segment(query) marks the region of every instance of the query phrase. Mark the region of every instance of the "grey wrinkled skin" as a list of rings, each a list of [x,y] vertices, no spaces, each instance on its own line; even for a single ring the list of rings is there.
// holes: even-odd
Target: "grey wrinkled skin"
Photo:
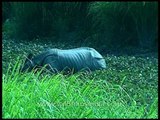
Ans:
[[[101,54],[96,51],[95,49],[87,47],[82,47],[78,48],[65,50],[57,49],[51,49],[44,52],[34,57],[33,56],[32,54],[29,54],[25,61],[25,62],[21,70],[21,72],[25,72],[25,71],[29,72],[33,70],[33,69],[40,68],[44,66],[45,66],[47,67],[45,68],[54,73],[56,73],[63,70],[64,71],[69,71],[73,70],[74,73],[79,71],[82,70],[88,69],[91,71],[103,69],[106,69],[106,64],[104,59]]]

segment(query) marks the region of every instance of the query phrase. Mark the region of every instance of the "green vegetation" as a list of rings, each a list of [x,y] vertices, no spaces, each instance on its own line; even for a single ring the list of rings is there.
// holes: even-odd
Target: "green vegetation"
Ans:
[[[73,44],[78,43],[81,45],[87,45],[92,44],[92,46],[99,47],[104,49],[104,51],[110,50],[121,49],[129,46],[133,47],[137,47],[152,50],[150,51],[156,50],[157,46],[158,38],[158,2],[37,2],[3,2],[3,12],[4,20],[3,31],[8,33],[8,35],[17,39],[25,39],[29,41],[33,41],[37,38],[43,38],[50,37],[50,41],[55,42],[59,41],[63,42],[67,41]],[[9,18],[11,23],[13,24],[9,24],[4,21]],[[6,30],[6,26],[8,28],[13,28],[15,29]]]
[[[157,32],[158,26],[157,28],[158,23],[158,19],[157,17],[158,13],[157,9],[158,5],[156,2],[96,2],[92,4],[91,3],[90,12],[88,13],[93,14],[93,21],[95,21],[96,27],[94,32],[99,38],[97,42],[97,43],[100,47],[103,43],[109,43],[107,44],[112,45],[115,47],[121,48],[127,46],[136,46],[140,45],[142,47],[153,47],[154,41],[156,38]]]
[[[2,117],[5,118],[158,118],[158,60],[157,56],[158,36],[158,2],[2,2],[2,13],[3,17],[2,26],[2,108]],[[24,61],[26,56],[30,53],[37,54],[49,48],[59,48],[66,49],[85,46],[92,47],[99,51],[105,58],[107,66],[107,70],[95,71],[90,74],[84,73],[78,73],[71,75],[64,75],[60,73],[56,75],[51,74],[44,70],[43,74],[37,73],[19,73],[19,69]]]
[[[45,49],[45,47],[47,46],[31,42],[28,42],[28,44],[22,42],[18,43],[8,39],[7,41],[3,39],[3,76],[2,80],[3,84],[2,93],[2,112],[3,118],[158,118],[158,58],[136,56],[138,57],[130,56],[120,56],[108,55],[105,57],[108,68],[102,71],[96,71],[91,74],[87,74],[79,73],[69,76],[60,74],[56,75],[47,74],[45,73],[40,75],[39,73],[34,74],[32,73],[19,74],[18,71],[23,59],[24,60],[23,54],[26,54],[27,50],[30,52],[37,53]],[[50,46],[54,46],[56,44],[49,44]],[[61,46],[63,48],[62,43]]]

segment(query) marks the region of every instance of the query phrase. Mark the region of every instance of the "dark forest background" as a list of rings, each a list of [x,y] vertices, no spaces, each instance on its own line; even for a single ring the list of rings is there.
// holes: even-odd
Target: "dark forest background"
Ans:
[[[145,51],[150,52],[157,51],[158,41],[158,2],[2,2],[2,32],[6,34],[10,38],[14,39],[16,41],[22,40],[25,41],[32,41],[39,40],[39,42],[44,42],[51,41],[55,43],[57,42],[66,43],[66,42],[73,45],[77,44],[80,46],[90,46],[95,47],[102,52],[106,53],[110,51],[117,51],[134,48],[135,50],[140,49],[147,50]]]

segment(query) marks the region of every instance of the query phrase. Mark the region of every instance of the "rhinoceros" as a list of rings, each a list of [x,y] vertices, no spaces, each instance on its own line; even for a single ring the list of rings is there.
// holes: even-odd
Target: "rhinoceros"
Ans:
[[[100,53],[97,52],[94,48],[84,47],[79,47],[81,48],[68,49],[64,50],[55,48],[56,49],[50,49],[34,57],[33,58],[33,54],[29,54],[25,61],[23,66],[21,70],[21,72],[27,71],[29,72],[36,68],[40,68],[44,66],[45,66],[47,67],[45,68],[54,73],[65,70],[72,70],[74,73],[79,71],[81,70],[88,69],[91,71],[97,70],[104,69],[106,68],[106,64],[105,60]]]

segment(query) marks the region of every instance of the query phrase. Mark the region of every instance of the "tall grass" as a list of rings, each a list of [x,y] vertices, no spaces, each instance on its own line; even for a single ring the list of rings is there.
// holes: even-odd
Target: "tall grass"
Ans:
[[[158,6],[157,2],[37,2],[11,2],[9,3],[3,3],[3,16],[5,20],[7,15],[11,15],[15,23],[3,25],[6,29],[10,28],[6,26],[14,26],[15,29],[11,29],[15,32],[10,32],[7,34],[14,34],[15,37],[19,39],[24,39],[33,40],[34,38],[45,37],[51,37],[52,41],[67,41],[73,43],[79,43],[82,45],[92,43],[92,46],[103,47],[103,49],[119,49],[130,46],[133,47],[141,47],[149,49],[153,49],[156,48],[158,35]]]
[[[93,16],[92,18],[94,22],[93,27],[93,38],[98,46],[102,46],[104,43],[107,47],[112,48],[116,48],[120,49],[127,46],[138,46],[142,47],[151,48],[155,47],[157,34],[158,30],[157,28],[158,24],[158,6],[157,2],[95,2],[91,4],[90,3],[90,8],[89,13]]]
[[[33,38],[44,37],[55,37],[57,38],[53,40],[61,41],[65,41],[67,39],[70,41],[77,39],[78,41],[79,33],[76,31],[81,31],[84,29],[85,17],[87,13],[87,8],[88,2],[37,2],[12,2],[11,5],[12,11],[14,15],[16,24],[15,27],[16,27],[15,31],[16,31],[15,37],[19,39],[27,39],[32,40]]]
[[[31,40],[40,36],[43,37],[49,35],[47,34],[50,30],[51,32],[51,19],[48,19],[52,17],[48,14],[47,14],[45,4],[41,3],[23,2],[12,2],[12,4],[11,5],[15,20],[16,23],[15,28],[15,37],[18,39],[24,39]],[[47,17],[45,16],[47,15]]]
[[[11,10],[10,3],[6,2],[3,2],[2,5],[3,6],[2,9],[2,17],[3,15],[2,19],[2,23],[4,23],[5,20],[10,17],[10,12]]]
[[[18,72],[21,62],[18,58],[13,69],[9,68],[7,73],[3,73],[2,82],[3,82],[2,89],[3,94],[2,95],[2,117],[5,118],[157,118],[157,105],[159,99],[155,98],[153,103],[147,107],[143,105],[138,105],[134,97],[129,95],[123,87],[122,84],[118,84],[112,83],[101,78],[97,79],[96,77],[92,77],[92,79],[88,77],[84,78],[81,74],[76,74],[67,76],[60,74],[55,75],[41,74],[39,72],[35,74],[31,72],[32,73],[27,73],[21,74]],[[123,84],[124,79],[120,78]],[[127,96],[124,100],[123,96]]]

